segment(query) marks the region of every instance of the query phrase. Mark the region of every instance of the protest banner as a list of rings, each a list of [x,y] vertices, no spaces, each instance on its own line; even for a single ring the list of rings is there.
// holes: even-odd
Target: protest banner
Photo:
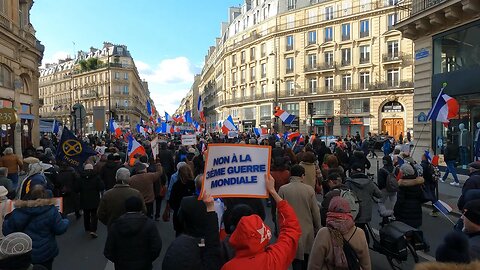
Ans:
[[[228,138],[230,139],[239,137],[238,136],[238,132],[236,131],[228,131]]]
[[[188,146],[188,145],[192,146],[197,144],[197,142],[196,135],[182,135],[181,138],[182,145],[184,145]]]
[[[250,145],[228,144],[209,144],[201,194],[207,193],[215,197],[237,197],[260,198],[267,198],[268,194],[265,184],[265,175],[270,173],[271,147],[269,146]]]

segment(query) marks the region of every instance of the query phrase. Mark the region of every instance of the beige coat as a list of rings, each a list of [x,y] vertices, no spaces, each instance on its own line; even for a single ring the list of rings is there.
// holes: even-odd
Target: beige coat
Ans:
[[[416,265],[414,269],[417,270],[476,270],[480,269],[480,261],[476,261],[469,264],[459,264],[447,263],[431,262],[421,263]]]
[[[317,166],[315,163],[303,162],[303,161],[298,164],[305,168],[305,176],[303,182],[308,185],[312,187],[315,191],[315,187],[317,176]]]
[[[303,183],[301,177],[290,177],[290,183],[282,186],[279,190],[279,195],[289,203],[294,209],[300,224],[302,232],[298,245],[296,256],[296,259],[304,260],[304,254],[309,254],[316,234],[321,227],[320,216],[320,211],[317,202],[315,192],[311,187]]]
[[[334,258],[333,249],[330,236],[330,233],[327,227],[323,227],[317,234],[309,257],[308,270],[330,270],[339,269],[334,267]],[[357,254],[359,259],[362,270],[371,270],[371,264],[369,250],[363,229],[357,228],[355,232],[355,226],[349,232],[344,235],[344,239],[350,239],[350,244]]]

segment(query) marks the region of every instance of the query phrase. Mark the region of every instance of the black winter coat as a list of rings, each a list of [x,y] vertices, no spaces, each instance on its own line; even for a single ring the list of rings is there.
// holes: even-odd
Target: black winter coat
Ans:
[[[61,191],[63,199],[64,209],[63,214],[68,214],[77,211],[79,208],[79,196],[75,191],[75,187],[77,184],[78,179],[79,181],[79,176],[75,170],[71,167],[61,167],[59,171],[57,176],[57,180],[61,183]]]
[[[390,173],[394,172],[394,168],[392,165],[388,165],[383,167],[378,171],[377,182],[377,184],[379,189],[382,190],[386,188],[386,184],[387,178],[389,174]]]
[[[172,152],[169,150],[160,150],[158,154],[158,158],[160,162],[161,163],[165,173],[168,177],[169,178],[175,171],[175,163],[174,161]]]
[[[471,173],[462,188],[462,193],[458,201],[457,205],[460,210],[463,210],[463,208],[467,201],[465,197],[466,197],[466,193],[470,190],[480,190],[480,171],[476,171],[472,173]]]
[[[148,270],[152,269],[152,263],[160,254],[162,243],[159,233],[154,222],[150,219],[141,213],[135,212],[123,214],[120,218],[113,222],[109,229],[104,251],[105,257],[114,263],[116,270]]]
[[[116,172],[122,165],[118,162],[112,161],[110,160],[106,162],[101,171],[100,176],[102,180],[104,183],[105,190],[110,190],[115,185],[116,181],[115,177],[116,173]]]
[[[81,174],[80,179],[77,183],[76,188],[76,192],[80,192],[80,207],[83,209],[97,209],[99,205],[100,201],[100,192],[104,190],[104,185],[99,176],[95,174],[92,169],[92,171],[86,171]]]
[[[399,190],[397,194],[397,199],[396,203],[394,207],[394,215],[396,218],[396,220],[403,222],[415,228],[419,228],[422,224],[422,205],[425,201],[421,185],[424,183],[424,179],[420,177],[415,179],[399,179]]]

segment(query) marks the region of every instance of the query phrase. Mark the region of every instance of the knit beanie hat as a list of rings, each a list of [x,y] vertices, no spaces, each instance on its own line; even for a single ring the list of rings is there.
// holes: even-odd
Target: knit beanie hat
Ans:
[[[406,164],[401,165],[400,170],[402,174],[402,176],[408,177],[410,176],[414,176],[415,174],[415,173],[414,169],[412,165],[408,163],[404,163]]]
[[[27,253],[32,250],[32,240],[27,234],[19,232],[15,232],[17,233],[12,233],[0,239],[0,261],[10,257],[19,256]]]
[[[474,199],[476,200],[471,200],[466,203],[464,207],[465,212],[464,213],[464,217],[465,217],[472,222],[478,225],[480,225],[480,199]]]
[[[470,263],[469,248],[469,242],[467,237],[464,233],[453,231],[445,235],[444,242],[436,249],[436,258],[437,262],[466,263],[464,264]]]

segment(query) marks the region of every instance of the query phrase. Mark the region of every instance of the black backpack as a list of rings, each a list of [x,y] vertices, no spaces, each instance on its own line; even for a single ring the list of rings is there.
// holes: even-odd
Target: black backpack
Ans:
[[[355,229],[352,235],[348,240],[344,239],[343,240],[343,249],[348,265],[348,269],[351,270],[360,270],[361,268],[359,258],[356,252],[353,248],[349,243],[351,239],[355,234],[357,230],[356,226]]]

